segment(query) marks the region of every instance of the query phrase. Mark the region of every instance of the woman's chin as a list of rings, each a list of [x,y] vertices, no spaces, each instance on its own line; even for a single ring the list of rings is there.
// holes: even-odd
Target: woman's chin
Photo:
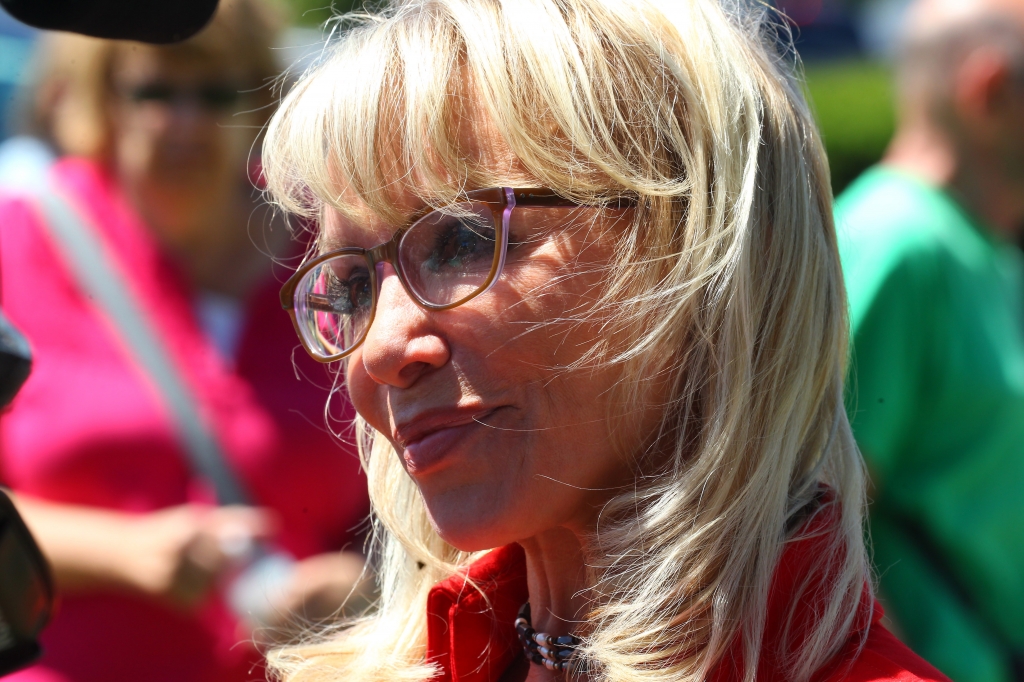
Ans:
[[[483,499],[484,505],[473,502],[461,502],[454,500],[427,501],[426,505],[429,519],[434,529],[444,541],[461,551],[469,552],[485,550],[505,545],[520,539],[524,535],[517,533],[516,524],[508,522],[515,515],[503,513],[496,500],[492,498],[489,503]]]

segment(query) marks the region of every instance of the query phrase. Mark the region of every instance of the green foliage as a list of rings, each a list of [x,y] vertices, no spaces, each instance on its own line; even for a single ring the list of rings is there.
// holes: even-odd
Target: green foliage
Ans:
[[[364,4],[359,0],[320,0],[283,0],[283,4],[287,7],[291,15],[291,19],[295,25],[318,28],[335,13],[341,13],[360,8]]]
[[[821,128],[830,162],[833,188],[837,194],[865,169],[881,158],[894,130],[894,114],[891,72],[887,66],[876,62],[862,61],[813,63],[806,66],[807,91]]]

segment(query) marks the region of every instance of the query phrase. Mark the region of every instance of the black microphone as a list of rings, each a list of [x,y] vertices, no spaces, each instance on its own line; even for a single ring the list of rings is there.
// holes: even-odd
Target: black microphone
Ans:
[[[217,6],[217,0],[0,0],[0,4],[15,18],[31,26],[42,29],[73,32],[101,38],[129,40],[157,44],[172,43],[187,39],[203,28],[210,20]]]

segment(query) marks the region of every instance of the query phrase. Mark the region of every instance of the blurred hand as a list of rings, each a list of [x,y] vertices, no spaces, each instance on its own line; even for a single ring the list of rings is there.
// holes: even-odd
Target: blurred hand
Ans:
[[[245,559],[257,541],[267,539],[274,531],[274,518],[271,512],[254,508],[183,505],[141,515],[77,505],[49,502],[18,494],[14,501],[51,565],[58,590],[64,593],[80,593],[114,589],[143,595],[182,609],[193,608],[199,604],[225,571]]]
[[[358,615],[368,608],[377,595],[372,573],[367,566],[364,573],[365,557],[357,552],[335,552],[317,555],[298,562],[290,585],[278,605],[276,621],[265,624],[270,630],[269,639],[278,644],[294,639],[312,624],[328,622],[343,616]]]
[[[124,584],[136,591],[183,609],[193,608],[199,604],[216,584],[221,575],[245,557],[256,541],[268,538],[273,531],[270,513],[262,510],[245,507],[208,507],[196,505],[181,505],[134,518],[129,522],[122,553],[122,577]]]

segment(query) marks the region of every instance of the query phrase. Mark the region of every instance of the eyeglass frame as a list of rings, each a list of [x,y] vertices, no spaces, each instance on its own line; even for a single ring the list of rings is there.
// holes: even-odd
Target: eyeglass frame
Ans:
[[[546,188],[523,188],[495,187],[466,192],[465,198],[453,203],[483,203],[491,209],[496,231],[496,247],[491,269],[484,283],[467,296],[448,304],[435,304],[424,301],[409,286],[398,256],[398,248],[403,236],[422,219],[440,209],[428,206],[412,214],[403,226],[396,230],[389,240],[369,249],[358,247],[342,247],[322,254],[305,263],[285,282],[280,292],[280,301],[283,309],[288,311],[303,347],[313,359],[326,364],[345,358],[356,350],[364,341],[375,319],[379,288],[377,268],[385,263],[392,265],[406,294],[422,308],[433,311],[449,310],[464,304],[489,290],[500,277],[504,267],[508,244],[510,216],[515,207],[552,207],[577,208],[583,205],[560,196],[553,190]],[[311,348],[305,337],[295,312],[295,293],[299,282],[315,267],[331,259],[348,255],[362,256],[368,262],[371,287],[371,302],[370,317],[360,338],[346,351],[328,356],[323,356]],[[633,205],[631,201],[619,199],[618,207]]]

